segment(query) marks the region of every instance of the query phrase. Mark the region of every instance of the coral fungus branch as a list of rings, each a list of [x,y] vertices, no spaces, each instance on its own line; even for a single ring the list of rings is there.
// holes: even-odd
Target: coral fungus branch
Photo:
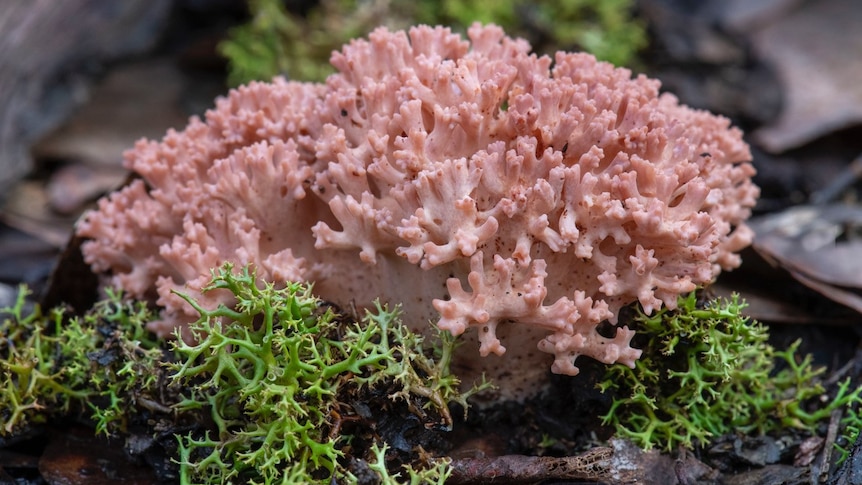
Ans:
[[[238,87],[182,131],[170,131],[161,142],[142,141],[125,154],[127,166],[142,178],[104,199],[78,224],[78,234],[89,238],[82,249],[87,261],[111,283],[140,299],[156,294],[162,318],[149,327],[163,337],[178,329],[190,341],[187,325],[201,311],[233,300],[227,288],[204,292],[209,269],[226,261],[253,266],[266,281],[313,282],[317,293],[332,302],[370,308],[379,295],[402,306],[408,325],[421,330],[429,320],[456,335],[473,329],[481,355],[534,356],[537,342],[541,351],[553,354],[554,372],[575,375],[578,355],[631,365],[639,353],[629,346],[631,332],[620,328],[613,339],[598,334],[597,324],[615,320],[621,307],[638,301],[646,312],[677,305],[677,298],[740,263],[735,253],[750,242],[751,233],[744,225],[757,196],[748,147],[727,119],[683,106],[671,94],[660,94],[658,82],[578,53],[558,52],[554,59],[533,55],[526,41],[507,37],[499,27],[474,25],[464,39],[445,28],[421,26],[402,33],[380,29],[331,55],[336,72],[321,85],[280,80]],[[197,308],[174,292],[183,292],[201,303]]]

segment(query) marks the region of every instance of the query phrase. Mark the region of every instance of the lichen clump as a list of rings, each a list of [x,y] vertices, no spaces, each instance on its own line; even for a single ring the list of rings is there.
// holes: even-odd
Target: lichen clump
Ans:
[[[398,310],[378,306],[374,312],[367,312],[361,323],[339,324],[335,314],[312,296],[308,288],[296,282],[280,289],[270,283],[259,282],[248,268],[236,275],[229,264],[217,271],[206,291],[225,288],[236,297],[236,305],[208,310],[189,298],[189,302],[200,312],[200,318],[190,326],[197,339],[193,345],[178,340],[174,346],[181,359],[172,366],[174,382],[187,385],[192,392],[175,406],[176,410],[209,409],[214,427],[202,434],[180,438],[180,462],[185,479],[198,483],[224,483],[228,481],[275,483],[304,483],[352,476],[342,460],[344,446],[358,447],[361,436],[346,437],[340,420],[357,419],[352,404],[360,400],[364,391],[393,389],[386,399],[403,401],[417,413],[433,412],[444,426],[451,429],[450,404],[459,403],[466,413],[468,395],[490,386],[485,382],[462,394],[459,380],[447,372],[454,342],[445,345],[438,360],[424,354],[421,337],[408,331],[398,320]],[[438,462],[423,476],[430,482],[448,471]],[[370,462],[385,469],[382,449],[371,450]],[[407,474],[418,476],[424,473],[408,467]]]
[[[784,350],[778,350],[768,343],[767,327],[743,315],[744,304],[736,294],[728,300],[715,299],[700,307],[693,292],[682,298],[676,311],[664,309],[651,316],[639,313],[636,324],[646,340],[643,357],[633,369],[619,366],[609,368],[600,388],[614,395],[612,406],[602,419],[614,428],[618,436],[625,437],[645,448],[658,447],[670,452],[680,446],[691,448],[704,445],[727,433],[761,434],[780,429],[799,429],[815,434],[818,425],[828,420],[834,410],[856,408],[862,401],[862,387],[852,388],[849,379],[841,383],[828,403],[818,402],[826,392],[818,378],[826,369],[813,367],[811,355],[798,356],[799,341]]]
[[[14,306],[0,309],[0,373],[0,436],[5,437],[20,435],[56,416],[78,413],[88,414],[92,417],[97,433],[112,434],[124,431],[139,409],[156,400],[159,379],[167,374],[159,368],[164,358],[163,351],[144,325],[155,317],[144,302],[125,302],[121,292],[111,291],[84,316],[71,316],[59,307],[43,313],[39,305],[29,309],[26,298],[30,292],[22,286]]]
[[[182,483],[355,483],[354,468],[358,462],[385,485],[400,483],[443,483],[449,472],[448,460],[431,455],[442,434],[453,428],[452,410],[467,410],[469,396],[492,386],[487,381],[464,387],[449,369],[456,341],[446,334],[434,348],[400,323],[398,309],[380,305],[365,313],[361,321],[334,312],[333,308],[312,295],[309,287],[300,283],[278,284],[261,282],[249,268],[237,269],[228,264],[214,270],[205,291],[225,290],[234,297],[235,305],[206,309],[186,294],[189,304],[202,312],[189,328],[197,336],[195,343],[157,341],[144,327],[155,317],[144,302],[126,302],[121,294],[112,291],[83,317],[71,316],[60,307],[44,315],[37,306],[30,312],[23,289],[14,307],[0,309],[2,340],[0,347],[0,437],[14,439],[51,420],[81,415],[92,417],[97,434],[128,436],[134,432],[156,437],[152,445],[178,465],[159,470]],[[378,420],[402,420],[400,426],[377,430]],[[426,445],[420,456],[410,447]]]

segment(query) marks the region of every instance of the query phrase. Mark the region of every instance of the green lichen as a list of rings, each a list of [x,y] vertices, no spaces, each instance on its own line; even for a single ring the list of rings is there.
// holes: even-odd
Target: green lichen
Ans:
[[[90,414],[99,433],[108,434],[124,432],[137,407],[150,402],[157,385],[159,364],[164,357],[156,342],[150,339],[143,326],[154,316],[143,303],[125,303],[120,292],[108,291],[106,299],[100,302],[84,316],[70,316],[63,308],[55,308],[44,315],[39,305],[29,310],[27,304],[28,288],[21,286],[15,305],[0,309],[0,335],[4,336],[0,344],[0,436],[16,435],[55,416],[77,412]]]
[[[768,343],[768,331],[763,325],[746,317],[742,312],[745,306],[735,294],[728,300],[713,300],[702,307],[698,306],[695,293],[680,298],[677,311],[662,310],[651,316],[638,314],[635,325],[646,338],[643,355],[633,369],[622,366],[610,367],[600,388],[616,395],[610,410],[602,419],[620,434],[647,449],[657,447],[669,451],[681,446],[689,448],[708,443],[710,439],[732,432],[755,433],[761,434],[788,427],[815,432],[818,424],[827,421],[834,410],[859,404],[862,388],[851,388],[849,380],[842,382],[828,403],[816,402],[825,392],[819,378],[825,369],[813,367],[811,355],[801,358],[798,354],[799,340],[781,352]]]
[[[493,23],[500,25],[511,35],[524,37],[531,41],[535,51],[544,54],[552,54],[558,50],[584,50],[617,65],[627,65],[635,61],[635,56],[647,43],[645,26],[633,14],[634,0],[443,0],[394,0],[369,2],[360,0],[321,0],[302,15],[287,10],[281,0],[248,0],[251,18],[247,23],[231,30],[228,37],[219,46],[219,51],[229,62],[229,83],[234,86],[256,80],[268,80],[279,74],[298,81],[320,81],[333,71],[328,61],[331,53],[352,39],[366,35],[383,22],[392,29],[403,29],[415,24],[446,25],[461,33],[474,22]]]
[[[403,466],[403,472],[407,475],[405,480],[402,476],[402,472],[397,472],[393,473],[386,467],[386,454],[388,447],[385,443],[382,447],[375,444],[370,448],[374,459],[369,462],[369,468],[373,471],[377,473],[380,479],[380,485],[397,485],[401,484],[418,485],[444,485],[447,479],[451,475],[452,471],[450,466],[451,460],[447,458],[436,460],[431,467],[422,470],[418,470],[409,466]]]
[[[125,302],[121,293],[111,291],[84,316],[73,316],[60,307],[44,315],[38,305],[30,308],[23,286],[15,305],[0,310],[2,339],[0,343],[0,437],[15,437],[51,420],[79,414],[92,416],[96,433],[124,436],[134,423],[137,433],[149,426],[179,430],[175,455],[182,484],[353,482],[348,464],[360,460],[384,483],[442,483],[449,472],[448,461],[422,453],[419,460],[397,453],[387,459],[387,443],[353,408],[355,403],[375,402],[376,419],[397,419],[399,409],[418,417],[420,424],[442,430],[451,429],[450,405],[466,408],[469,395],[491,386],[486,381],[462,393],[460,381],[448,371],[455,342],[450,336],[434,349],[400,323],[398,309],[379,304],[359,321],[339,315],[312,295],[309,286],[289,282],[282,287],[256,280],[254,272],[226,265],[216,270],[207,291],[226,290],[235,296],[235,304],[208,310],[186,298],[202,315],[191,327],[198,337],[197,343],[156,341],[144,328],[156,317],[143,302]]]
[[[835,447],[838,452],[837,464],[841,464],[849,457],[851,452],[850,447],[855,444],[859,436],[860,431],[862,431],[862,415],[857,404],[849,407],[841,420],[841,427],[842,431],[840,435],[836,440]]]
[[[437,360],[424,354],[421,337],[410,332],[398,321],[398,310],[379,305],[359,322],[341,320],[312,295],[307,286],[290,283],[281,288],[257,280],[247,268],[235,274],[229,264],[214,272],[212,283],[204,291],[228,290],[236,297],[236,305],[207,310],[186,296],[186,300],[202,315],[190,327],[198,339],[194,345],[178,341],[175,348],[181,359],[173,365],[174,383],[192,391],[175,408],[180,411],[206,411],[211,424],[206,432],[179,437],[182,483],[306,483],[348,479],[350,474],[343,465],[344,447],[350,445],[351,437],[340,433],[337,417],[350,412],[350,398],[371,390],[387,390],[390,400],[402,400],[416,413],[434,410],[446,426],[451,426],[448,404],[458,402],[465,406],[469,394],[489,386],[485,383],[464,394],[459,392],[460,382],[447,371],[453,342],[445,343]],[[379,470],[383,453],[378,447],[375,469]],[[434,474],[445,474],[442,467]]]

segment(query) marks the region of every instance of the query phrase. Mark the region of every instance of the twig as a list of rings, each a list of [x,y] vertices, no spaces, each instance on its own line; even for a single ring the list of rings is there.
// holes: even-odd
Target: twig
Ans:
[[[851,162],[846,169],[841,172],[832,182],[825,187],[812,193],[810,197],[811,204],[820,205],[833,201],[839,197],[842,192],[862,178],[862,154]]]
[[[614,450],[603,447],[594,449],[581,455],[566,457],[542,457],[515,455],[510,455],[488,458],[457,459],[452,462],[452,474],[446,482],[450,484],[481,483],[493,481],[493,483],[513,485],[531,483],[548,479],[557,480],[583,480],[594,482],[608,477],[610,461]]]
[[[859,371],[854,369],[862,363],[862,348],[858,348],[852,358],[846,362],[846,364],[832,373],[829,378],[824,381],[824,386],[829,387],[836,384],[843,379],[846,374],[854,370],[854,377]]]
[[[824,482],[828,475],[832,452],[837,436],[842,414],[842,409],[835,409],[831,414],[830,421],[825,439],[823,443],[823,449],[820,459],[811,467],[810,482],[813,485]]]

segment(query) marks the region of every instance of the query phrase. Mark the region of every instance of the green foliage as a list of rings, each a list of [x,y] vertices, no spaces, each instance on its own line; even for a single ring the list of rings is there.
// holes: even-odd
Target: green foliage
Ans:
[[[617,433],[648,449],[657,446],[669,451],[681,446],[690,448],[729,432],[764,433],[783,427],[792,427],[814,432],[818,424],[826,421],[834,410],[859,403],[862,388],[851,389],[849,379],[840,384],[834,397],[826,404],[819,402],[815,410],[809,411],[806,405],[822,397],[825,392],[818,381],[823,369],[813,369],[811,355],[800,359],[797,354],[798,341],[782,352],[768,344],[768,331],[761,323],[751,321],[741,313],[745,306],[735,294],[730,300],[714,300],[702,308],[698,308],[695,293],[681,297],[677,311],[662,310],[651,316],[638,314],[639,331],[647,337],[643,355],[633,369],[622,366],[610,367],[600,387],[603,391],[614,391],[615,397],[611,408],[602,420],[614,427]]]
[[[229,37],[218,46],[220,54],[229,60],[229,69],[228,81],[230,85],[235,86],[255,80],[267,81],[278,75],[285,75],[298,80],[320,80],[333,71],[327,59],[332,49],[328,49],[329,41],[314,35],[306,39],[302,19],[287,13],[280,0],[249,0],[249,7],[253,18],[246,24],[232,29]]]
[[[146,400],[157,385],[158,367],[162,354],[153,341],[148,339],[143,325],[153,317],[145,305],[124,303],[120,293],[108,291],[107,297],[83,317],[69,316],[63,309],[57,308],[44,315],[38,306],[27,312],[26,299],[29,291],[22,285],[14,306],[0,309],[0,333],[5,337],[0,343],[0,435],[14,435],[32,425],[44,422],[51,416],[89,409],[98,432],[106,434],[123,431],[139,400]]]
[[[362,0],[321,0],[304,16],[286,11],[281,0],[248,0],[252,19],[246,24],[232,29],[228,38],[219,45],[219,52],[229,60],[229,83],[234,86],[254,80],[268,80],[277,75],[285,75],[292,79],[306,81],[321,81],[333,70],[328,62],[332,51],[340,48],[351,39],[366,35],[384,20],[391,29],[402,29],[416,24],[445,25],[462,32],[474,22],[495,23],[501,26],[510,34],[528,38],[537,52],[550,54],[558,50],[584,50],[617,65],[625,65],[633,62],[638,51],[646,45],[646,33],[643,24],[632,16],[633,0],[434,0],[393,0],[381,2],[370,2]]]
[[[535,0],[531,1],[513,0],[496,1],[492,0],[424,0],[418,21],[424,23],[450,25],[461,31],[474,22],[493,23],[500,25],[510,34],[528,38],[537,52],[550,54],[558,50],[582,50],[593,54],[599,59],[618,65],[627,65],[635,60],[637,52],[646,46],[647,40],[644,24],[633,17],[634,2],[630,0]]]
[[[445,344],[437,361],[423,354],[422,339],[399,324],[398,311],[378,305],[375,312],[368,312],[361,323],[338,320],[331,310],[325,309],[305,285],[287,284],[283,289],[257,280],[247,267],[236,275],[229,263],[214,272],[212,282],[204,291],[229,290],[237,300],[232,308],[222,305],[214,310],[204,309],[189,297],[185,298],[201,315],[190,327],[199,340],[194,345],[178,341],[175,348],[181,359],[173,365],[175,382],[193,391],[176,406],[178,410],[209,410],[213,431],[203,436],[188,435],[180,438],[180,461],[183,483],[303,483],[348,477],[338,461],[349,438],[339,434],[334,418],[350,406],[341,400],[360,389],[397,389],[389,397],[413,403],[418,395],[450,424],[448,403],[459,402],[464,406],[467,395],[459,394],[459,381],[448,373],[448,361],[454,342]],[[487,387],[485,382],[474,390]]]

